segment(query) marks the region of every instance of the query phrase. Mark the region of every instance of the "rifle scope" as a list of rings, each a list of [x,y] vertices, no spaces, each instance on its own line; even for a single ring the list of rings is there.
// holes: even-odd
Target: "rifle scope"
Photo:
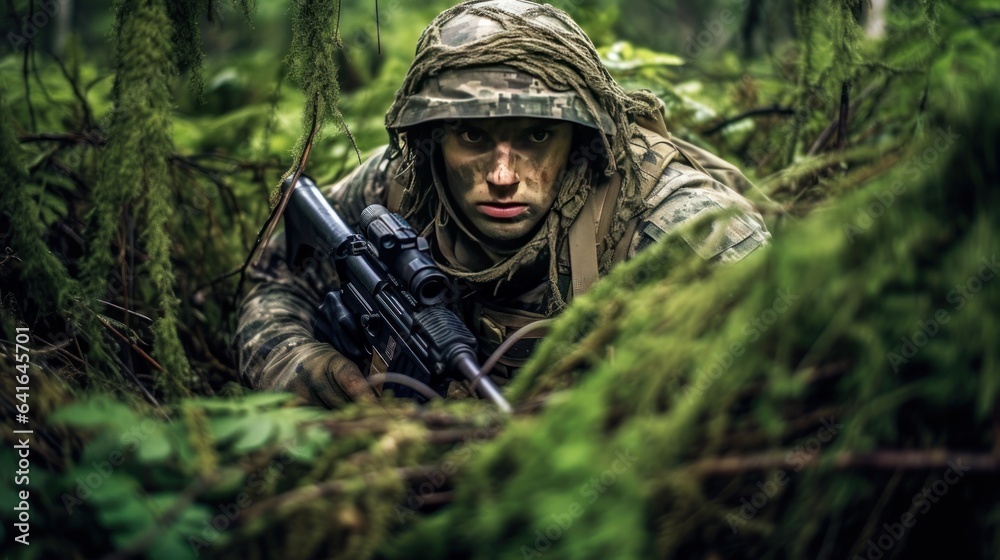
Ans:
[[[360,217],[360,229],[368,234],[368,238],[377,252],[381,261],[388,264],[391,273],[401,280],[413,296],[423,305],[435,305],[444,301],[450,286],[448,279],[437,267],[430,256],[429,244],[425,238],[419,236],[405,220],[398,215],[390,212],[383,206],[373,204],[364,209]]]

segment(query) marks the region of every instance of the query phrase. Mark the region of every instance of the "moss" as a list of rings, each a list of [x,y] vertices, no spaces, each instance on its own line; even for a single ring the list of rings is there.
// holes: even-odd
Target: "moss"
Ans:
[[[307,141],[316,132],[315,140],[323,136],[325,125],[332,125],[346,132],[353,146],[354,141],[346,127],[339,109],[340,84],[337,78],[337,54],[342,45],[339,33],[340,15],[340,0],[293,0],[291,4],[293,23],[292,42],[284,62],[288,66],[289,76],[301,89],[307,99],[302,118],[301,134],[292,152],[294,165],[285,175],[291,175],[299,163],[306,148]],[[277,187],[271,197],[273,202],[278,192]],[[355,145],[355,153],[360,158]]]
[[[37,202],[30,197],[25,187],[28,176],[22,150],[15,133],[15,125],[12,113],[6,101],[6,91],[0,91],[0,207],[8,219],[13,236],[11,249],[22,266],[21,281],[27,284],[30,297],[41,304],[45,312],[66,312],[71,309],[72,300],[78,289],[76,282],[69,275],[65,266],[44,242],[44,229]]]
[[[992,111],[989,91],[974,96],[951,145],[918,141],[889,173],[775,236],[774,246],[735,267],[710,269],[680,260],[669,242],[635,258],[568,310],[511,392],[514,401],[549,396],[539,417],[515,424],[468,466],[452,508],[405,532],[386,555],[400,558],[417,546],[478,558],[544,553],[549,558],[702,556],[713,551],[727,557],[787,556],[816,558],[822,548],[837,558],[853,555],[910,507],[911,498],[943,475],[946,465],[872,472],[838,462],[863,453],[941,449],[989,455],[994,411],[1000,399],[1000,353],[993,316],[1000,308],[1000,293],[993,288],[1000,248],[1000,198],[995,188],[1000,175],[995,159],[1000,120]],[[935,520],[961,513],[978,521],[959,529],[929,524],[897,545],[902,552],[938,548],[937,531],[959,531],[963,554],[975,555],[997,530],[996,479],[975,478],[962,483],[962,499],[934,506]],[[778,475],[787,482],[754,514],[741,517],[740,508]],[[561,529],[560,520],[575,503],[584,511]],[[633,467],[623,468],[616,453],[635,455]],[[918,174],[913,166],[930,156],[937,162]],[[836,432],[821,442],[815,438],[824,425]],[[818,466],[802,468],[813,457]]]
[[[117,369],[123,355],[97,316],[111,312],[99,302],[123,264],[143,278],[132,308],[155,318],[150,331],[111,319],[140,348],[151,331],[161,392],[173,398],[152,410],[116,402],[135,382],[95,372],[97,363],[83,364],[94,388],[117,396],[81,401],[38,376],[44,422],[35,451],[54,467],[40,469],[32,519],[38,528],[60,528],[35,554],[100,558],[112,549],[156,557],[461,557],[632,558],[665,557],[787,558],[853,557],[914,507],[913,496],[943,477],[942,452],[961,451],[989,466],[999,386],[995,279],[974,281],[999,248],[996,147],[999,123],[987,88],[995,81],[997,26],[968,27],[966,14],[950,5],[902,3],[881,50],[858,50],[853,2],[796,3],[801,36],[789,77],[776,99],[794,98],[809,109],[772,135],[782,145],[794,136],[793,165],[763,184],[796,218],[779,222],[773,247],[734,267],[715,268],[686,258],[689,248],[675,237],[625,264],[587,297],[574,302],[508,392],[511,400],[531,411],[500,421],[480,402],[443,402],[422,410],[406,404],[332,412],[292,406],[287,396],[232,391],[224,398],[182,398],[193,376],[184,355],[213,360],[196,336],[219,331],[228,310],[200,287],[224,270],[238,243],[234,214],[264,200],[250,186],[231,207],[224,188],[206,195],[170,166],[190,170],[175,153],[171,88],[184,68],[197,69],[201,55],[177,50],[197,44],[198,3],[117,2],[115,107],[100,158],[81,281],[38,219],[38,203],[17,187],[33,177],[24,162],[48,159],[18,144],[12,115],[0,106],[0,203],[14,225],[12,247],[23,261],[9,264],[36,300],[81,326],[93,348]],[[891,551],[899,556],[994,557],[1000,549],[995,465],[965,475]],[[336,126],[337,2],[294,2],[296,37],[289,83],[307,92],[300,151],[314,120]],[[847,150],[798,159],[834,116],[844,80],[857,92],[873,82],[887,102],[861,101]],[[201,151],[212,141],[197,130],[238,123],[240,115],[187,122],[188,144],[174,136],[179,147]],[[117,451],[127,457],[81,504],[64,502]],[[931,21],[940,43],[906,44]],[[927,462],[921,469],[901,463],[897,451]],[[14,465],[10,446],[0,448],[0,464]],[[816,437],[825,423],[837,431],[825,442]],[[747,517],[745,504],[767,498]],[[35,353],[47,365],[56,350]],[[185,205],[183,226],[172,208]],[[123,247],[137,259],[118,261]]]
[[[174,294],[174,279],[170,256],[171,241],[166,230],[167,219],[174,213],[170,198],[171,176],[167,159],[174,153],[170,132],[172,98],[170,88],[176,69],[170,22],[165,1],[118,1],[114,34],[117,65],[113,95],[114,110],[108,133],[109,142],[101,154],[98,181],[93,193],[93,207],[89,216],[88,252],[80,267],[88,298],[101,299],[108,290],[107,277],[117,264],[112,249],[121,224],[136,219],[142,247],[148,255],[147,271],[156,295],[158,315],[155,321],[153,356],[163,368],[158,378],[158,385],[167,394],[175,397],[184,394],[190,369],[177,334],[177,314],[178,300]]]

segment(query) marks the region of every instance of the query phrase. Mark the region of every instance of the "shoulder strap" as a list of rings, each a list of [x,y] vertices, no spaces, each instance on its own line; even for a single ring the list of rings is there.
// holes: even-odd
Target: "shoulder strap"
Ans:
[[[572,281],[572,292],[571,297],[577,297],[589,290],[599,277],[599,270],[597,254],[597,244],[600,240],[597,236],[597,227],[596,221],[598,209],[603,207],[611,181],[602,181],[588,196],[579,214],[570,226],[568,233],[571,277]]]
[[[612,177],[609,185],[603,198],[604,202],[595,219],[598,225],[597,235],[596,239],[598,246],[608,238],[610,231],[619,194],[621,190],[621,178],[620,174],[616,173]]]
[[[598,248],[610,233],[620,190],[620,175],[616,173],[610,180],[602,181],[585,203],[580,213],[571,225],[568,234],[573,297],[581,295],[590,289],[599,277]],[[632,149],[640,165],[640,191],[644,196],[651,192],[666,168],[679,154],[678,148],[662,135],[640,126],[645,142],[632,142]],[[628,225],[625,233],[616,247],[612,262],[617,263],[624,260],[639,219],[635,218]]]
[[[669,138],[639,125],[639,130],[644,135],[645,143],[639,142],[632,142],[632,149],[635,156],[640,162],[640,191],[645,197],[652,193],[669,164],[681,153],[678,148]],[[626,229],[615,248],[611,263],[616,264],[625,260],[637,227],[641,217],[637,216],[626,225]],[[609,219],[608,229],[610,229],[611,215]]]

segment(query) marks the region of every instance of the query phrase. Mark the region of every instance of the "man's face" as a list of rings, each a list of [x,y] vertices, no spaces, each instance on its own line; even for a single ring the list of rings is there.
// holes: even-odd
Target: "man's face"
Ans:
[[[550,209],[558,194],[558,182],[567,162],[572,142],[573,124],[564,121],[534,118],[510,117],[486,119],[468,119],[446,126],[442,146],[447,178],[446,186],[457,206],[456,211],[463,213],[473,227],[488,240],[499,246],[510,246],[530,235]]]

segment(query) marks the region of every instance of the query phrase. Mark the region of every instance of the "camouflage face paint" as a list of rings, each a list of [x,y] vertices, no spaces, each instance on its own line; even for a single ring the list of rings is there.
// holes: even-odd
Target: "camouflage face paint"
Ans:
[[[469,119],[446,127],[442,145],[447,181],[446,188],[453,198],[456,208],[486,241],[508,246],[531,235],[550,209],[558,194],[557,181],[567,162],[572,141],[573,125],[569,122],[547,119],[519,117],[515,118]]]

